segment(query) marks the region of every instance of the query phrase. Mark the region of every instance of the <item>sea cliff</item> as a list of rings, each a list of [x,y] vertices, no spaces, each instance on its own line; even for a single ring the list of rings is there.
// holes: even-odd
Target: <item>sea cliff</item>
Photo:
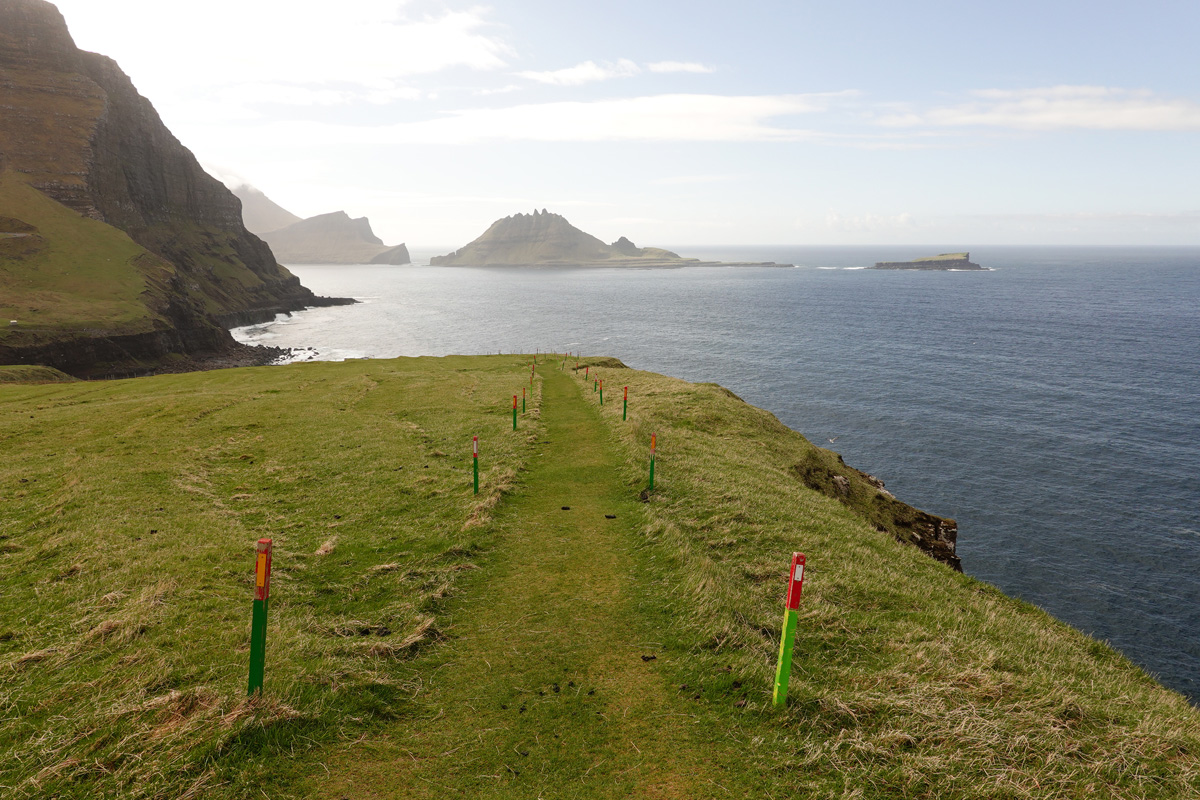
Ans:
[[[5,311],[26,325],[0,336],[0,360],[56,359],[52,366],[78,371],[80,360],[59,355],[68,352],[147,363],[174,353],[218,352],[238,347],[221,327],[222,320],[264,320],[279,312],[338,301],[315,297],[296,277],[277,263],[268,246],[242,226],[240,203],[221,183],[207,174],[189,151],[167,129],[152,106],[111,59],[77,49],[57,8],[42,0],[6,0],[0,4],[0,87],[6,102],[0,120],[0,176],[10,174],[8,202],[0,215],[27,223],[29,203],[15,199],[22,190],[11,185],[25,183],[84,218],[115,228],[146,252],[124,263],[112,262],[109,281],[133,276],[144,283],[144,309],[139,319],[107,317],[93,309],[92,325],[45,325],[46,302],[86,302],[94,287],[75,281],[73,301],[61,300],[61,287],[46,287],[44,272],[63,273],[90,256],[87,248],[68,252],[73,236],[65,231],[36,258],[0,256],[0,271],[10,276],[11,291]],[[160,266],[152,279],[134,261],[152,259]],[[19,288],[27,283],[39,298],[25,297]],[[45,291],[59,292],[47,301]]]

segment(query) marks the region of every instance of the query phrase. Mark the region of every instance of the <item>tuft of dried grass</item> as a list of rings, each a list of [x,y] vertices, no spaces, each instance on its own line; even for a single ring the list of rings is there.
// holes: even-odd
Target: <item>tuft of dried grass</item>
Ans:
[[[331,554],[335,549],[338,537],[334,536],[325,542],[315,551],[315,555],[324,556]]]

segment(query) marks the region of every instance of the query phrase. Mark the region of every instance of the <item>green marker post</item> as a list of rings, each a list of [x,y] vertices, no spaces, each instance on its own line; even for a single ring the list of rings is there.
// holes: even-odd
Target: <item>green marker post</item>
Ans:
[[[473,472],[474,494],[478,495],[479,491],[478,453],[478,437],[477,435],[473,437]]]
[[[782,635],[773,693],[773,707],[780,708],[785,707],[791,668],[792,656],[797,620],[797,611],[802,589],[806,556],[802,553],[794,553],[793,556],[786,602]]]
[[[624,391],[623,414],[623,421],[627,420],[628,393],[628,386],[624,386]]]
[[[263,538],[258,541],[256,550],[255,593],[253,604],[248,691],[248,695],[262,692],[265,672],[265,647],[267,623],[272,545],[272,539]]]
[[[653,492],[654,486],[655,466],[656,434],[652,434],[651,439],[650,458],[649,481],[649,490]]]
[[[521,413],[524,414],[526,413],[526,391],[523,386],[522,395],[522,404]]]
[[[517,427],[517,398],[515,394],[513,396],[513,431],[516,431]]]
[[[602,407],[603,403],[603,383],[601,379],[599,382],[599,403]]]

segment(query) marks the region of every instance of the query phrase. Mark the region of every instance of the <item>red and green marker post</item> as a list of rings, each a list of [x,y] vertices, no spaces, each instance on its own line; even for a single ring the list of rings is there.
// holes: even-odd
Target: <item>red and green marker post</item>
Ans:
[[[479,455],[478,435],[473,436],[473,472],[474,494],[478,494],[479,490],[478,454]]]
[[[523,415],[526,411],[526,390],[523,386],[522,393],[522,403],[521,412]]]
[[[257,541],[255,577],[255,595],[253,604],[248,691],[249,695],[262,692],[265,668],[265,649],[272,548],[272,539],[263,538]]]
[[[779,657],[774,685],[773,704],[777,709],[785,706],[791,667],[793,647],[797,622],[797,611],[802,591],[805,563],[805,554],[797,552],[793,554],[791,569],[789,579]]]
[[[603,403],[603,381],[599,379],[599,403],[602,407]]]
[[[623,421],[627,420],[628,394],[628,386],[624,386],[624,391],[623,414]]]
[[[513,398],[513,404],[512,408],[513,412],[513,430],[516,431],[517,427],[517,397],[514,393]]]

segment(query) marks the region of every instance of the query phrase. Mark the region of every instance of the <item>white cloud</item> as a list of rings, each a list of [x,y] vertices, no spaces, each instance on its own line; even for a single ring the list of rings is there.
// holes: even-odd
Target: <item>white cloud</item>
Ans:
[[[851,215],[844,215],[830,209],[823,221],[823,226],[826,230],[842,233],[868,233],[909,231],[917,227],[917,222],[911,213],[905,212],[895,215],[879,215],[870,213]],[[802,221],[799,227],[812,227]]]
[[[647,68],[652,72],[659,73],[695,73],[706,74],[715,72],[715,68],[699,63],[693,62],[664,61],[647,64]]]
[[[204,3],[176,3],[151,0],[55,0],[79,46],[114,57],[142,92],[153,99],[179,97],[182,105],[190,94],[234,86],[308,86],[312,92],[295,96],[301,104],[334,102],[333,92],[358,87],[375,91],[376,101],[392,88],[380,89],[373,84],[460,67],[483,71],[504,68],[514,52],[489,22],[487,10],[481,8],[408,16],[403,0],[357,0],[339,5],[333,13],[327,3],[314,0],[208,0]]]
[[[1164,98],[1151,92],[1092,86],[1057,86],[1020,90],[982,89],[971,94],[979,100],[922,111],[914,110],[882,115],[875,122],[886,127],[905,128],[924,126],[947,127],[967,127],[982,126],[1037,131],[1072,129],[1153,131],[1177,131],[1200,130],[1200,104],[1184,98]]]
[[[737,174],[697,174],[666,177],[653,180],[651,184],[664,186],[679,185],[694,185],[727,182],[742,179],[748,176]]]
[[[340,87],[325,87],[314,85],[301,85],[281,83],[244,83],[218,90],[214,93],[222,102],[247,107],[259,104],[274,104],[296,106],[329,106],[344,105],[356,102],[364,102],[376,105],[388,104],[398,100],[417,100],[424,96],[420,90],[413,87],[399,86],[374,87],[366,86]]]
[[[616,62],[606,62],[599,64],[590,60],[568,68],[549,71],[525,71],[516,73],[520,76],[541,83],[558,86],[578,86],[588,83],[636,75],[641,71],[636,63],[627,59],[622,59]]]
[[[313,145],[350,144],[469,144],[495,140],[559,142],[645,141],[725,142],[730,141],[796,141],[810,139],[815,135],[804,129],[772,124],[772,120],[780,117],[821,112],[840,94],[742,96],[678,94],[581,102],[561,102],[519,105],[504,108],[459,110],[442,117],[416,122],[374,127],[358,127],[312,123],[293,123],[263,126],[266,137],[287,136],[289,140]]]
[[[514,84],[509,84],[504,86],[495,88],[485,88],[477,90],[473,93],[479,96],[488,96],[500,94],[505,94],[519,91],[524,87]]]

